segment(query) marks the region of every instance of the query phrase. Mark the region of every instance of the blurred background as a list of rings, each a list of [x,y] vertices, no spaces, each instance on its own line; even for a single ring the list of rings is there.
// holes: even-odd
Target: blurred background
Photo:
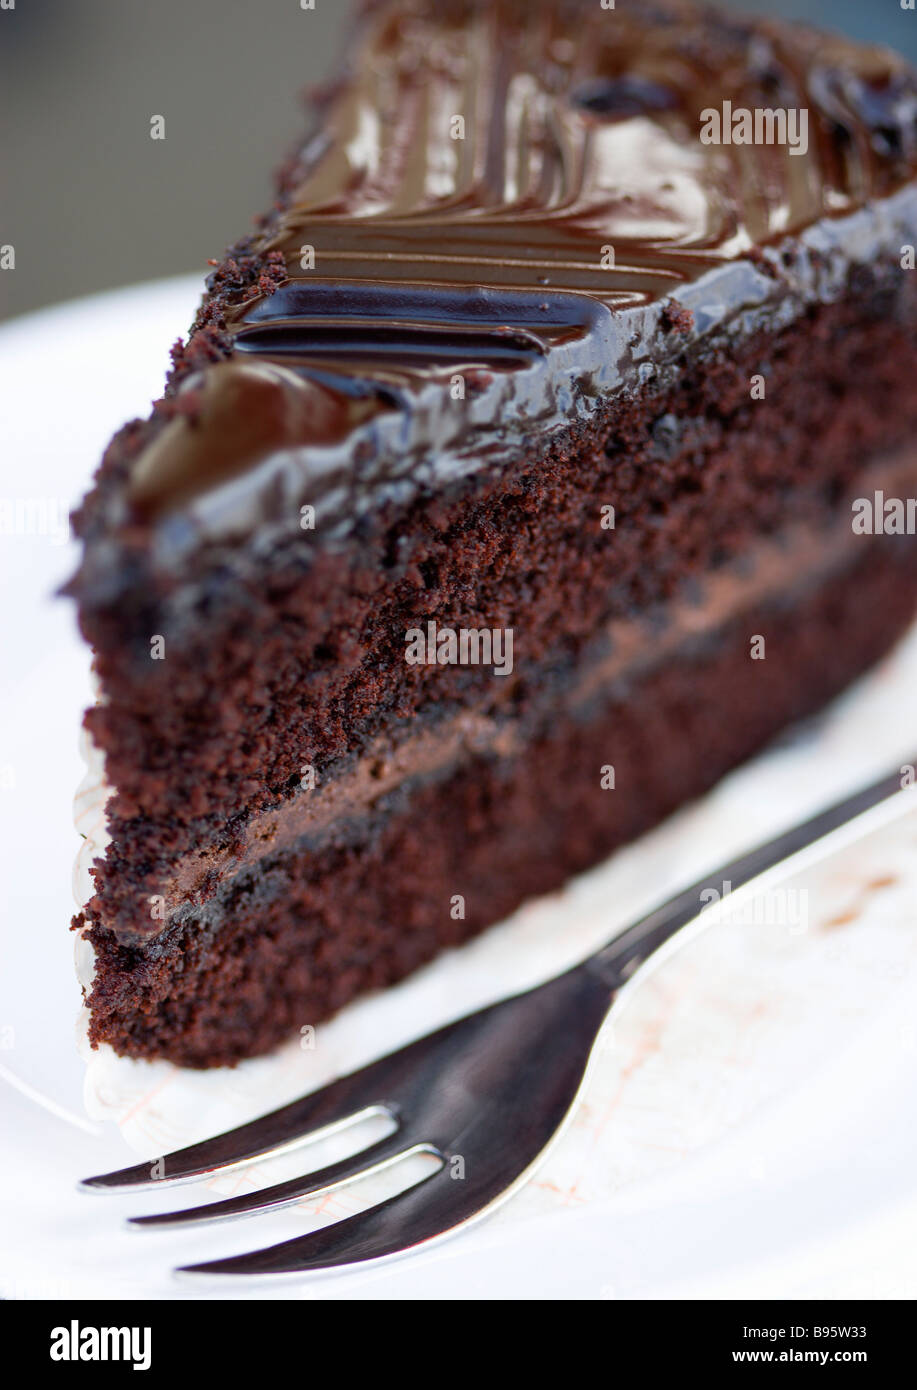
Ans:
[[[304,11],[299,0],[4,0],[14,8],[0,8],[0,240],[16,247],[15,271],[0,271],[0,319],[61,300],[133,282],[199,269],[251,226],[252,215],[270,204],[270,173],[303,126],[296,95],[333,74],[352,7],[350,0],[314,0],[314,9]],[[900,0],[730,0],[736,8],[801,18],[866,39],[890,44],[917,60],[917,13],[902,10]],[[165,117],[165,140],[150,139],[151,116]]]

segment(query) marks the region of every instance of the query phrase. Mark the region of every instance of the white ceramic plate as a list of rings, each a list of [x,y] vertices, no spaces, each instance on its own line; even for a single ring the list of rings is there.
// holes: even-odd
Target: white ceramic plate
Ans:
[[[89,700],[88,663],[68,605],[51,597],[75,561],[60,521],[83,490],[110,433],[159,391],[169,345],[189,320],[200,288],[197,276],[125,290],[46,311],[0,329],[0,518],[4,671],[0,716],[0,1223],[6,1234],[0,1296],[213,1297],[214,1287],[177,1284],[168,1273],[174,1264],[264,1245],[354,1210],[367,1198],[360,1189],[267,1218],[180,1234],[127,1233],[122,1216],[175,1203],[176,1194],[103,1199],[76,1193],[76,1178],[162,1151],[238,1122],[473,1006],[546,976],[603,941],[660,896],[916,753],[917,634],[818,721],[614,860],[378,999],[365,1000],[320,1030],[314,1052],[292,1048],[231,1071],[199,1075],[97,1055],[88,1066],[76,1046],[77,992],[67,925],[72,912],[73,796],[82,774],[77,735],[81,710]],[[917,1290],[917,1128],[912,1101],[917,1057],[917,808],[792,884],[808,894],[804,921],[719,923],[638,982],[607,1034],[589,1090],[573,1125],[529,1187],[485,1222],[428,1251],[370,1270],[257,1290],[218,1286],[222,1296],[315,1298],[913,1296]],[[277,1162],[258,1165],[233,1183],[273,1180]],[[185,1187],[177,1205],[209,1195]]]

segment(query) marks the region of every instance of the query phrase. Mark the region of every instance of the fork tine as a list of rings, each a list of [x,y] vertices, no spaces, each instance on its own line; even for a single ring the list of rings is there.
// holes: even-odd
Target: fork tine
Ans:
[[[475,1213],[450,1203],[444,1208],[439,1207],[429,1188],[437,1181],[450,1181],[448,1163],[408,1189],[360,1213],[280,1244],[245,1254],[179,1268],[176,1273],[183,1276],[282,1276],[332,1269],[402,1253],[448,1232],[465,1223]],[[450,1210],[450,1217],[444,1217],[444,1210]]]
[[[376,1064],[343,1077],[281,1108],[232,1130],[154,1160],[83,1180],[79,1187],[88,1191],[136,1190],[189,1181],[272,1154],[283,1152],[362,1119],[381,1114],[396,1117],[395,1107],[380,1098],[367,1096],[366,1075],[377,1068]]]
[[[299,1177],[250,1193],[178,1211],[129,1218],[130,1225],[144,1228],[204,1223],[280,1209],[306,1197],[312,1196],[382,1170],[399,1160],[420,1153],[440,1154],[433,1145],[419,1144],[407,1146],[404,1137],[397,1131],[367,1148],[340,1161]]]
[[[399,1101],[409,1082],[411,1093],[423,1093],[428,1075],[436,1076],[437,1068],[432,1059],[436,1049],[449,1046],[449,1040],[469,1024],[469,1020],[457,1020],[425,1038],[421,1038],[274,1111],[227,1132],[146,1163],[82,1180],[81,1189],[92,1191],[137,1190],[190,1181],[273,1154],[287,1151],[370,1116],[385,1115],[400,1122],[401,1108]]]

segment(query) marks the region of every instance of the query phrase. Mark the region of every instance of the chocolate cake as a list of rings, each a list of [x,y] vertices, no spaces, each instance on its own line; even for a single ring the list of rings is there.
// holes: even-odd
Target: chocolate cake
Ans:
[[[917,77],[897,56],[803,29],[673,0],[380,0],[362,6],[344,76],[316,97],[313,131],[279,173],[277,206],[214,268],[187,343],[178,343],[163,399],[114,438],[76,522],[83,558],[69,588],[94,655],[101,696],[85,725],[104,758],[110,843],[78,926],[95,951],[90,1037],[125,1054],[207,1068],[263,1052],[366,991],[386,986],[636,837],[842,688],[886,651],[911,620],[917,601],[917,548],[911,535],[865,533],[851,523],[857,498],[915,496],[917,281],[907,249],[917,241]]]

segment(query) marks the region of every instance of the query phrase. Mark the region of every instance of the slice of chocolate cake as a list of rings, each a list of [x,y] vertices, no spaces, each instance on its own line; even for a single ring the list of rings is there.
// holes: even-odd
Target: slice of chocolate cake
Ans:
[[[881,655],[909,623],[917,602],[917,547],[912,536],[855,525],[857,498],[916,496],[917,78],[896,56],[799,29],[670,0],[385,0],[365,6],[346,75],[317,100],[317,130],[281,171],[277,208],[213,270],[202,305],[151,418],[120,431],[76,520],[84,557],[71,586],[102,689],[86,727],[104,757],[111,842],[78,925],[95,951],[90,1037],[127,1054],[207,1067],[264,1051],[368,990],[387,985],[638,835],[834,694]]]

